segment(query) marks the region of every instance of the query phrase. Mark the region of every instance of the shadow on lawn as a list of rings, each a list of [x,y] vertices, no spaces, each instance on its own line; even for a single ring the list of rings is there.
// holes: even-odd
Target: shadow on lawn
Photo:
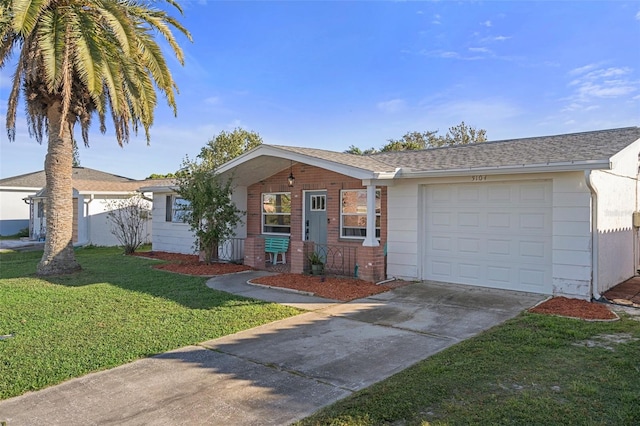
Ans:
[[[163,261],[123,255],[121,249],[111,248],[96,248],[91,247],[76,250],[76,258],[83,268],[79,272],[67,275],[38,277],[35,271],[43,252],[13,252],[0,254],[0,279],[14,279],[18,278],[39,279],[57,285],[68,287],[82,287],[96,285],[111,285],[130,291],[142,293],[172,301],[192,309],[204,309],[241,304],[264,304],[268,302],[245,298],[205,287],[208,278],[182,275],[153,269],[152,266]]]

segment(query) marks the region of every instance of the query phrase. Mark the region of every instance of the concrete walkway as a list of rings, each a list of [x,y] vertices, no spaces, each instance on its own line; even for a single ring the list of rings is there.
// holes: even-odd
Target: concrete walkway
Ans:
[[[43,390],[0,402],[0,421],[8,421],[8,426],[42,424],[77,425],[148,425],[183,424],[284,425],[303,418],[321,408],[387,377],[447,347],[504,321],[543,299],[541,295],[426,282],[412,284],[389,292],[347,303],[247,285],[245,280],[263,273],[251,272],[214,278],[207,283],[210,287],[241,295],[308,309],[306,313],[235,334],[138,361],[106,371],[87,375]]]

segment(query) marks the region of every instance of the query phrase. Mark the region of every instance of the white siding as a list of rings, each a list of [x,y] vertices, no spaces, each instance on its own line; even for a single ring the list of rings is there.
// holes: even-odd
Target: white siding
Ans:
[[[592,247],[591,230],[591,196],[583,172],[520,175],[503,175],[487,176],[487,182],[551,179],[552,183],[552,279],[551,287],[554,294],[587,299],[590,297]],[[388,190],[388,247],[387,270],[389,276],[407,279],[423,279],[423,272],[420,260],[423,249],[419,243],[419,237],[424,231],[420,218],[424,216],[422,195],[419,190],[422,185],[448,183],[469,183],[470,177],[405,180],[396,181]]]
[[[413,181],[399,181],[398,183],[387,188],[388,199],[387,208],[388,235],[387,240],[387,275],[410,280],[419,277],[418,262],[418,235],[417,228],[418,224],[419,204],[418,185]]]
[[[152,249],[155,251],[162,251],[187,254],[193,254],[195,250],[195,238],[188,224],[182,223],[166,222],[166,196],[175,194],[163,192],[163,193],[155,192],[153,196],[152,221],[153,221],[152,230]]]
[[[638,154],[640,143],[636,142],[612,158],[613,169],[609,171],[594,171],[591,175],[591,181],[596,190],[598,198],[597,226],[598,262],[597,268],[598,274],[597,289],[600,294],[634,275],[638,265],[637,257],[637,231],[632,224],[632,213],[638,210]]]
[[[193,254],[195,251],[195,237],[191,231],[189,225],[185,223],[166,222],[166,196],[176,194],[173,192],[155,192],[153,195],[153,205],[152,214],[153,220],[152,231],[152,249],[155,251],[163,251],[176,253]],[[244,186],[239,186],[233,189],[232,199],[240,210],[246,211],[247,205],[247,188]],[[246,238],[246,221],[244,215],[235,230],[235,238]],[[240,258],[244,258],[243,254]]]
[[[591,277],[591,194],[586,184],[584,172],[556,174],[553,180],[553,256],[553,294],[585,299],[590,299]]]
[[[99,246],[117,246],[121,244],[112,232],[112,225],[108,217],[108,212],[111,208],[110,203],[126,199],[130,195],[95,195],[85,194],[83,195],[78,195],[78,244],[83,245],[87,244]],[[145,224],[144,239],[144,243],[151,243],[152,224],[150,218]],[[147,206],[151,211],[151,202],[146,202]]]
[[[22,229],[29,227],[29,205],[22,200],[28,196],[36,193],[38,189],[23,188],[19,189],[14,189],[2,188],[0,191],[0,236],[13,235]]]

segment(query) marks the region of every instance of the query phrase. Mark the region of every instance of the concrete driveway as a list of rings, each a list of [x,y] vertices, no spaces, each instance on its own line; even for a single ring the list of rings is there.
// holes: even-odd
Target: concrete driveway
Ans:
[[[311,310],[298,316],[139,361],[106,371],[87,375],[43,390],[0,402],[0,421],[7,421],[9,426],[39,424],[89,425],[196,424],[283,425],[304,418],[319,409],[387,377],[449,346],[509,319],[544,298],[540,295],[428,282],[416,283],[368,298],[346,303],[246,285],[246,280],[262,273],[252,272],[215,278],[209,281],[208,286],[234,293]]]

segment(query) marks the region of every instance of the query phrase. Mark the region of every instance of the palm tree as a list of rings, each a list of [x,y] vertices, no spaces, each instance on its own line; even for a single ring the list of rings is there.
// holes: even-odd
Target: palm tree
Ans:
[[[189,32],[178,22],[164,11],[150,7],[150,2],[140,0],[0,0],[0,68],[5,66],[14,51],[19,52],[9,99],[6,124],[9,140],[15,140],[16,112],[21,92],[25,99],[29,132],[42,144],[43,135],[48,135],[48,151],[44,162],[48,195],[46,212],[47,234],[44,253],[36,271],[41,275],[54,275],[72,272],[81,269],[75,258],[72,243],[72,167],[75,123],[79,125],[84,143],[88,147],[89,130],[94,112],[98,116],[102,133],[106,131],[106,117],[110,114],[115,130],[116,140],[120,146],[128,142],[131,130],[136,134],[140,125],[144,128],[147,142],[157,100],[156,87],[163,93],[176,115],[175,95],[177,88],[159,46],[154,39],[154,33],[161,33],[182,65],[183,54],[172,32],[173,27],[192,40]],[[182,13],[180,6],[173,0],[165,1]]]

